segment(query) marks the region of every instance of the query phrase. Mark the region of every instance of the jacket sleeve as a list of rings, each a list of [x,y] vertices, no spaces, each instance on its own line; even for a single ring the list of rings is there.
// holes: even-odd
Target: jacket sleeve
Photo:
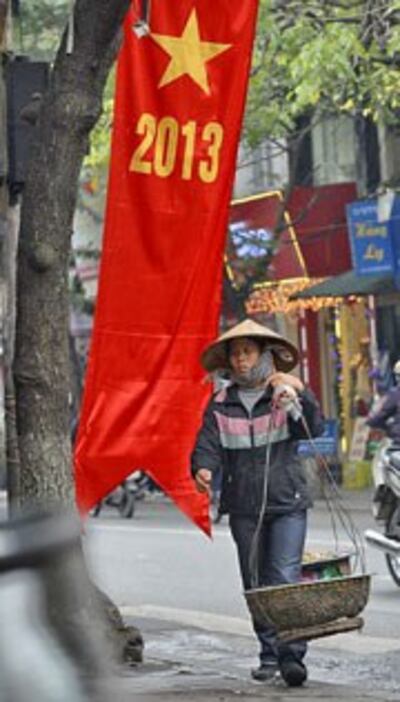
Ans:
[[[308,439],[309,437],[303,422],[303,419],[312,437],[316,437],[322,435],[324,431],[324,419],[317,401],[314,395],[309,389],[306,389],[299,394],[299,397],[302,409],[302,417],[296,420],[290,417],[288,422],[289,426],[289,430],[291,438],[297,440]]]
[[[212,399],[204,412],[202,425],[198,433],[193,451],[191,457],[191,470],[193,477],[200,468],[205,468],[215,472],[222,466],[222,450],[218,428],[213,411],[213,404]]]
[[[379,408],[376,412],[368,416],[367,421],[366,420],[367,425],[373,428],[386,429],[386,424],[388,419],[396,413],[397,406],[397,402],[394,393],[389,393]]]

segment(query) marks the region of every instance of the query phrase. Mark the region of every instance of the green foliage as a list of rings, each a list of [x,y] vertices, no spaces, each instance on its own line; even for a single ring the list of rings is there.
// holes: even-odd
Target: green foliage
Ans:
[[[400,0],[310,0],[304,3],[297,0],[260,0],[260,10],[244,132],[247,143],[253,147],[264,138],[283,138],[295,128],[296,118],[308,111],[355,114],[362,113],[389,123],[397,123],[400,97]]]
[[[97,124],[91,134],[90,141],[90,151],[85,160],[84,165],[84,169],[87,176],[98,181],[104,181],[105,172],[108,168],[110,149],[110,145],[114,105],[115,74],[115,70],[112,70],[109,75],[104,94],[103,105],[103,112]]]
[[[258,25],[243,134],[247,145],[253,148],[266,138],[277,139],[284,138],[295,131],[297,118],[307,112],[354,115],[358,113],[393,124],[398,123],[400,103],[400,0],[265,0],[260,0]],[[21,17],[16,29],[16,44],[20,36],[20,50],[36,58],[52,59],[67,21],[70,4],[69,0],[26,0],[22,5]],[[113,107],[114,72],[108,82],[104,100],[104,113],[91,137],[91,150],[85,162],[85,173],[90,178],[101,180],[107,168],[109,154]]]
[[[265,0],[260,0],[258,24],[244,129],[244,136],[249,146],[253,147],[266,137],[281,138],[294,130],[297,118],[309,110],[353,114],[357,111],[390,123],[397,123],[400,101],[400,0]],[[21,16],[15,27],[15,50],[29,54],[32,58],[52,60],[68,18],[70,0],[24,0],[21,4]],[[109,150],[109,137],[112,118],[114,77],[112,75],[106,91],[103,116],[93,134],[91,151],[85,165],[94,172],[106,166]]]
[[[70,4],[70,0],[22,0],[20,17],[15,20],[14,29],[14,52],[29,55],[31,59],[50,61],[54,58],[57,49],[68,18]]]
[[[27,55],[33,60],[42,60],[52,62],[59,46],[62,34],[67,24],[71,6],[71,0],[22,0],[20,17],[15,20],[14,31],[14,52]],[[85,160],[83,176],[84,180],[94,182],[96,187],[104,189],[105,179],[108,164],[113,108],[114,72],[112,71],[108,80],[104,96],[103,114],[91,135],[91,145],[90,152]]]

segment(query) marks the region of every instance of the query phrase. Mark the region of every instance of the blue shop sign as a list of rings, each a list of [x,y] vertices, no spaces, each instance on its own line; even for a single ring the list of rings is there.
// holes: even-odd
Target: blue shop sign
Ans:
[[[391,215],[389,222],[392,244],[396,276],[399,276],[400,270],[400,197],[396,196],[393,203]]]
[[[376,198],[352,203],[346,206],[353,267],[358,275],[394,273],[396,265],[393,243],[395,219],[382,222],[378,220],[378,207]]]
[[[337,456],[338,452],[338,420],[328,419],[324,423],[324,430],[323,434],[312,441],[303,440],[298,442],[298,455],[304,457],[315,456],[316,452],[324,456]]]

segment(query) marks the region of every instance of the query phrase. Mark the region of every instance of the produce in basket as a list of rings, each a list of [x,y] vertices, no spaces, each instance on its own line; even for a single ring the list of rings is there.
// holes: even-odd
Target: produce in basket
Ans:
[[[317,552],[306,551],[303,556],[302,565],[301,581],[306,582],[329,579],[347,576],[351,573],[350,558],[350,553],[336,553],[331,551]]]

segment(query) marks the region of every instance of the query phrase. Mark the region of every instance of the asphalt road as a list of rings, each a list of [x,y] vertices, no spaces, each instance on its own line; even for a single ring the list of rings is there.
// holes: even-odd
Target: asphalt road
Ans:
[[[104,511],[100,518],[89,520],[87,524],[86,549],[88,563],[97,582],[127,614],[162,619],[169,622],[201,626],[205,629],[227,633],[251,635],[248,612],[242,595],[235,550],[226,521],[214,526],[213,539],[209,540],[196,528],[167,500],[137,502],[134,519],[120,520],[115,510]],[[350,651],[383,652],[400,650],[400,589],[393,582],[388,573],[383,554],[366,546],[367,571],[372,574],[371,594],[368,605],[363,614],[365,623],[362,635],[348,634],[313,643],[321,647],[334,645]],[[307,546],[309,550],[331,550],[335,548],[334,534],[328,511],[323,503],[319,502],[310,513]],[[348,505],[352,520],[360,533],[375,526],[366,498],[353,509]],[[339,548],[353,548],[342,529],[339,534]],[[0,492],[0,517],[5,517],[5,495]]]
[[[164,620],[199,625],[211,630],[234,634],[250,633],[249,619],[241,588],[234,547],[226,522],[214,527],[213,541],[209,540],[168,502],[162,500],[158,502],[139,502],[134,519],[121,521],[113,511],[104,512],[102,517],[89,520],[87,531],[87,549],[88,561],[98,583],[126,613],[141,616],[158,617]],[[348,634],[334,637],[335,645],[355,652],[392,651],[400,649],[398,634],[400,630],[400,590],[392,581],[387,571],[383,555],[366,547],[367,569],[373,575],[370,601],[364,613],[365,625],[362,635]],[[328,512],[322,505],[310,512],[307,550],[331,550],[335,547],[334,534]],[[352,521],[360,532],[375,526],[367,504],[366,509],[351,512]],[[345,533],[339,531],[339,548],[353,548]],[[325,647],[328,639],[315,644]]]

